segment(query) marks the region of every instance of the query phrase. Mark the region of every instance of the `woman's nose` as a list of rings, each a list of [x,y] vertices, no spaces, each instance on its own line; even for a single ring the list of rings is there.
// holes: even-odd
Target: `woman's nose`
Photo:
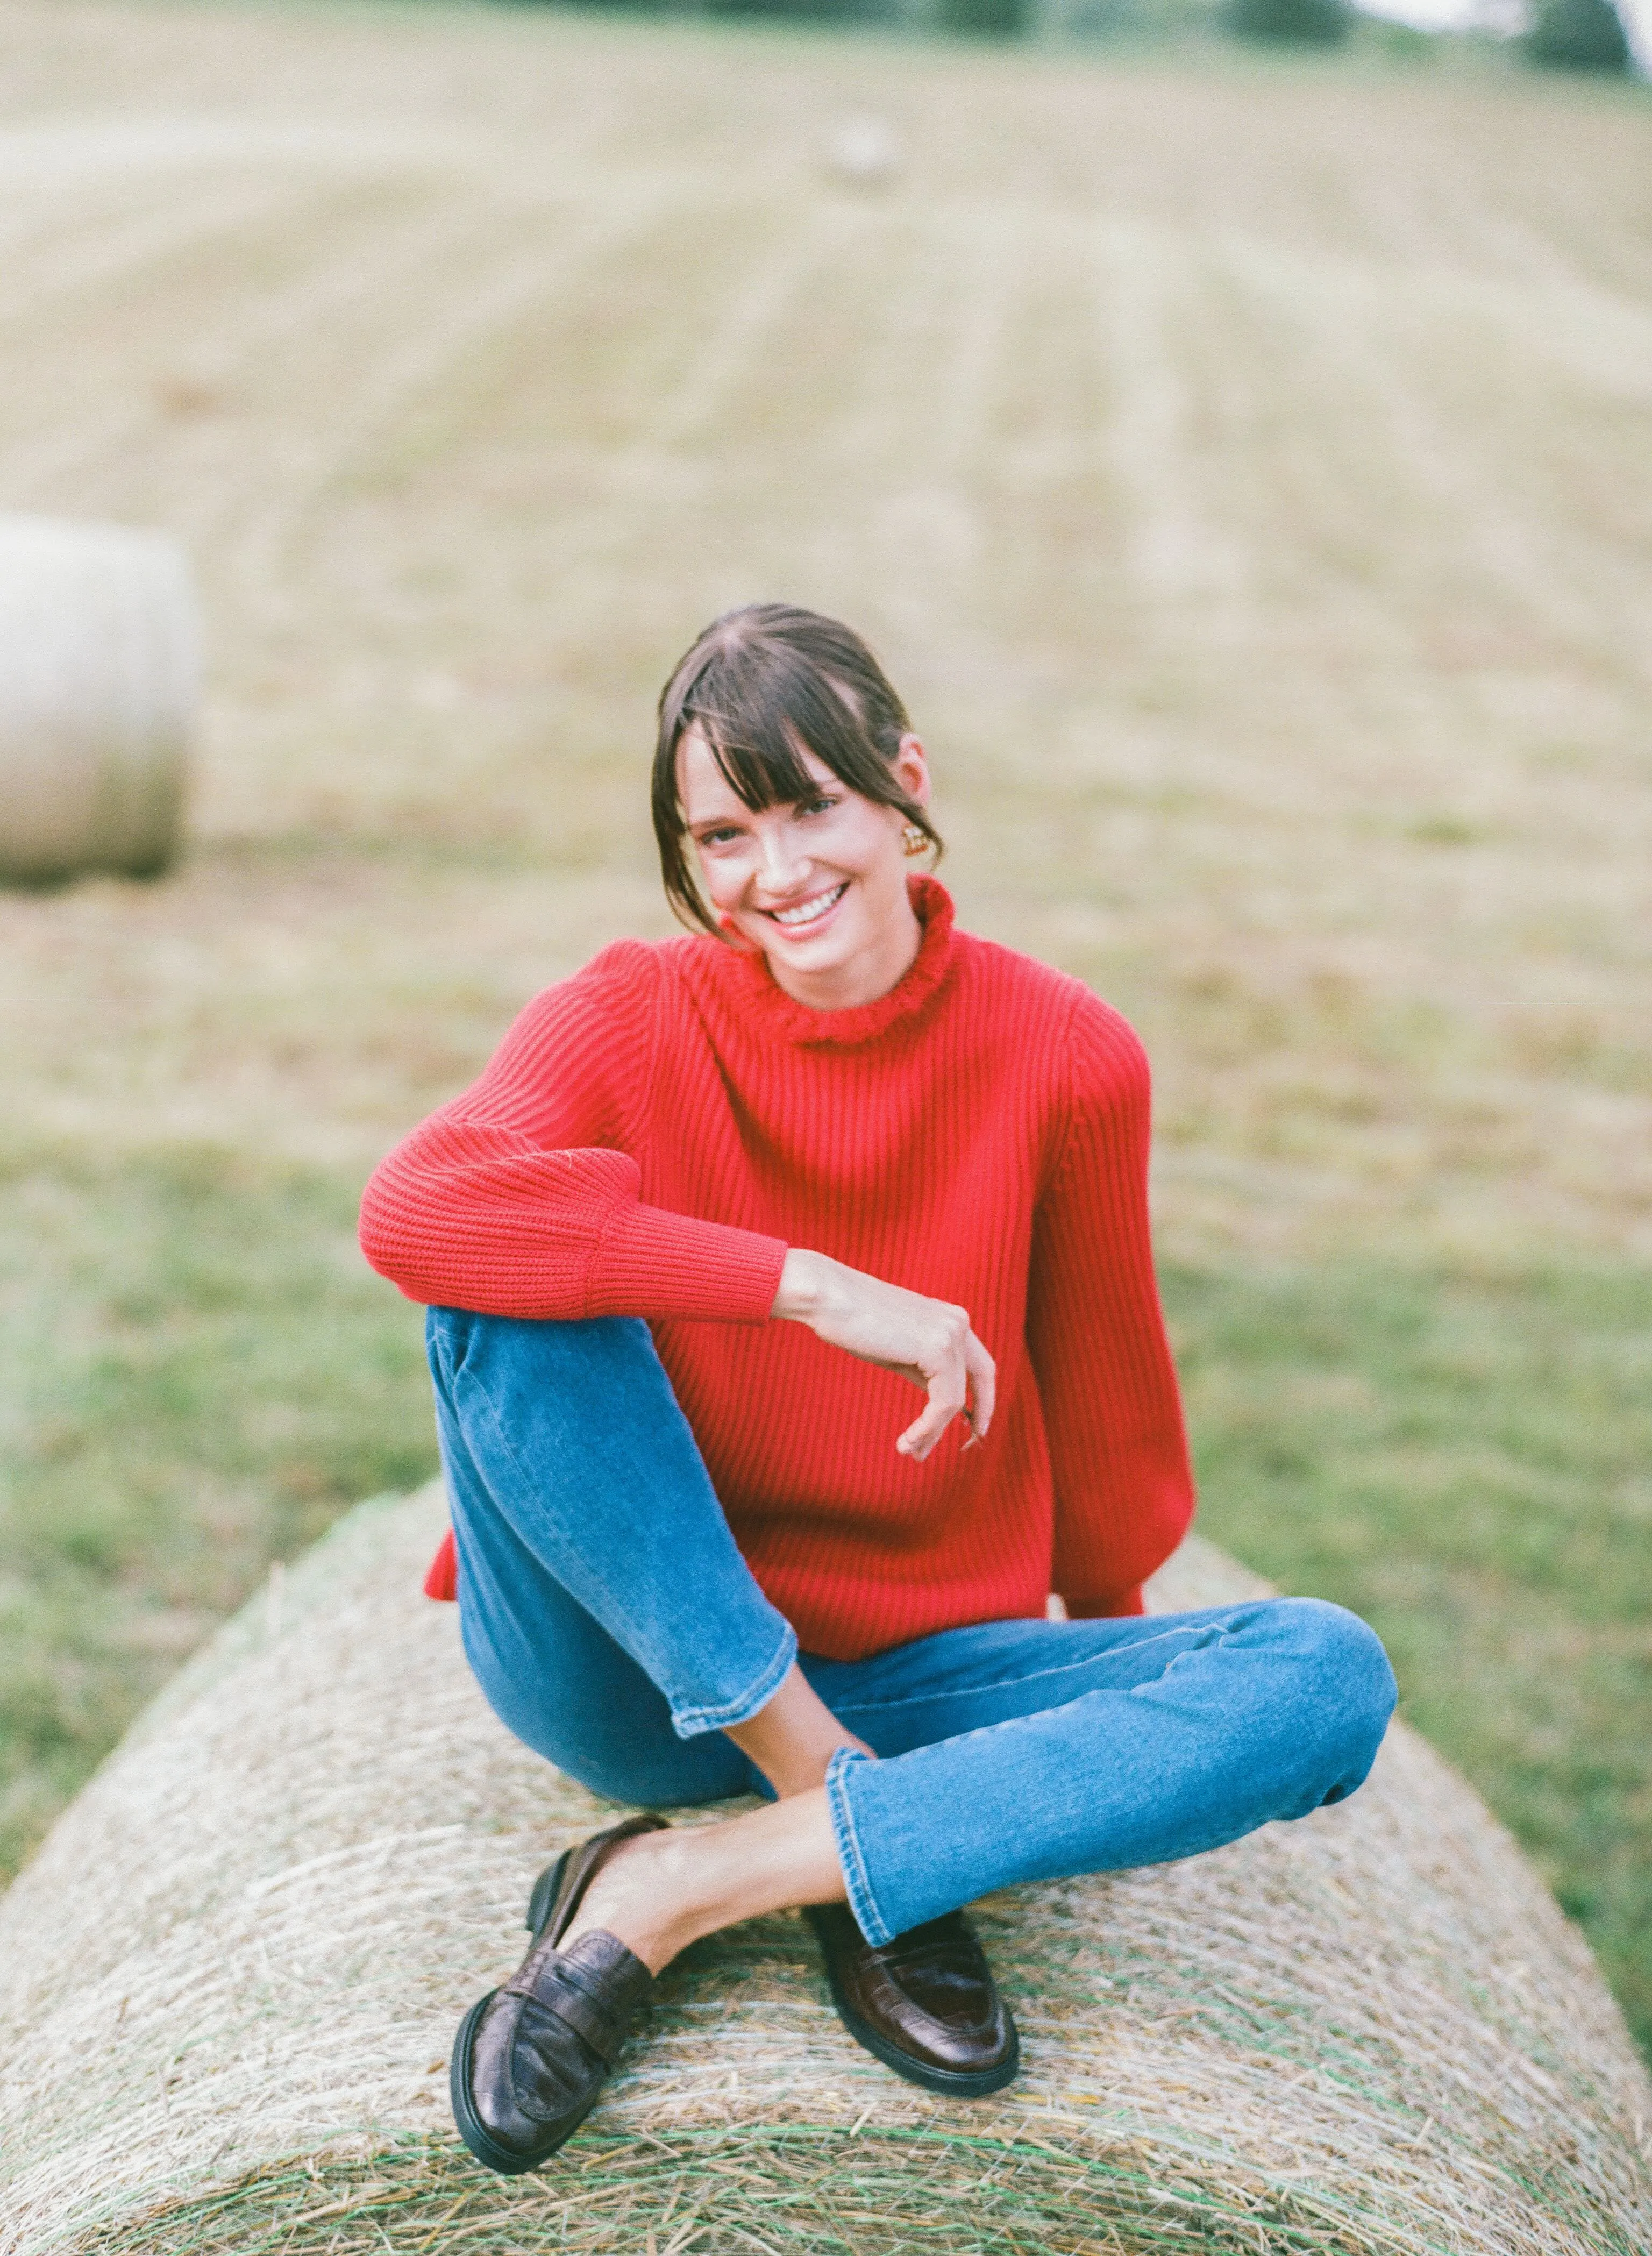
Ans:
[[[759,880],[771,890],[784,890],[795,884],[808,860],[788,824],[765,830],[759,836]]]

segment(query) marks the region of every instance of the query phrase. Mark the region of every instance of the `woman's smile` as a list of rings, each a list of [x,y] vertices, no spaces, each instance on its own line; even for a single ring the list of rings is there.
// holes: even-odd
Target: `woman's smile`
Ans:
[[[797,931],[818,925],[830,917],[848,891],[849,880],[843,879],[802,901],[782,908],[759,911],[788,931]]]

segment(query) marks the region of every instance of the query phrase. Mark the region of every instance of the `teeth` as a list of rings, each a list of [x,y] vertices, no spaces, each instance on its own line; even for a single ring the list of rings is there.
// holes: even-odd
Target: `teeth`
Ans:
[[[818,919],[835,905],[846,889],[845,880],[826,894],[794,910],[772,913],[776,921],[791,927],[808,924]]]

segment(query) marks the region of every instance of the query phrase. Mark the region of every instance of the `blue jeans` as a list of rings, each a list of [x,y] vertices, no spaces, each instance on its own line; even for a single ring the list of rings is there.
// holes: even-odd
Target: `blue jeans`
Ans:
[[[879,1758],[842,1749],[830,1766],[827,1793],[851,1907],[873,1943],[1008,1884],[1171,1861],[1344,1798],[1366,1776],[1395,1701],[1394,1681],[1380,1641],[1357,1617],[1313,1599],[1251,1601],[1183,1614],[1073,1622],[997,1620],[934,1634],[853,1662],[798,1654],[794,1632],[759,1590],[738,1549],[645,1323],[627,1319],[539,1322],[431,1309],[427,1339],[456,1540],[462,1641],[486,1698],[516,1736],[597,1794],[621,1802],[671,1807],[767,1789],[724,1731],[760,1710],[797,1660],[824,1702]]]

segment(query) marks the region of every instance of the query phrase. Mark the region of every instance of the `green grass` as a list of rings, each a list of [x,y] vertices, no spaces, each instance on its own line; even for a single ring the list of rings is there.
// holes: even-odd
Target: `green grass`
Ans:
[[[112,1167],[16,1154],[0,1170],[0,1873],[14,1866],[152,1690],[279,1557],[293,1555],[359,1496],[421,1481],[436,1463],[418,1312],[366,1272],[354,1244],[355,1185],[323,1174],[194,1152]]]
[[[1652,1273],[1624,1265],[1479,1275],[1426,1272],[1365,1260],[1294,1271],[1172,1269],[1165,1280],[1201,1471],[1204,1530],[1288,1589],[1336,1597],[1373,1620],[1393,1652],[1409,1717],[1469,1774],[1522,1840],[1592,1942],[1642,2043],[1652,2048],[1652,1811],[1643,1750],[1652,1737]],[[417,1312],[365,1272],[354,1245],[354,1178],[195,1151],[111,1165],[16,1155],[0,1173],[0,1422],[7,1458],[0,1503],[0,1869],[11,1869],[176,1661],[282,1557],[293,1555],[358,1496],[422,1480],[435,1463]]]

